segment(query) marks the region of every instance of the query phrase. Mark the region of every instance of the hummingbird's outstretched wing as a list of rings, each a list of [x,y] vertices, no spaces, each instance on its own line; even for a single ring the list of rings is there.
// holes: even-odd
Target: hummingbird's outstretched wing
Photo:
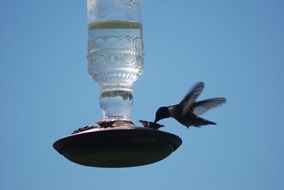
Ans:
[[[204,88],[204,82],[200,82],[196,83],[193,87],[186,95],[180,103],[179,103],[183,109],[182,111],[182,115],[186,114],[191,109],[193,104]]]
[[[193,103],[192,107],[193,109],[193,113],[198,116],[204,113],[210,109],[214,107],[218,106],[226,102],[226,98],[220,97],[215,97],[217,98],[212,98],[197,102]]]

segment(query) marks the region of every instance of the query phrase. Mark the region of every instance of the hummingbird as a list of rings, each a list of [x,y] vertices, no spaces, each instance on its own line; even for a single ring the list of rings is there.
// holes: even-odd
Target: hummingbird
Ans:
[[[201,93],[204,88],[204,82],[197,82],[193,87],[186,95],[182,100],[182,101],[175,105],[167,106],[160,107],[156,112],[156,116],[154,122],[156,124],[159,120],[171,117],[175,119],[180,123],[188,128],[188,127],[192,126],[196,127],[200,127],[203,125],[216,125],[216,123],[200,117],[199,116],[207,111],[212,108],[220,105],[226,102],[226,98],[222,97],[218,97],[207,99],[200,101],[196,101],[196,100]]]

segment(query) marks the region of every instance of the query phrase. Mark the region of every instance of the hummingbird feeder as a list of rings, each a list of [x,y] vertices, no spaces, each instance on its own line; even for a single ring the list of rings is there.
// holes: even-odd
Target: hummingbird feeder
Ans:
[[[141,7],[142,0],[87,0],[88,20],[88,72],[100,86],[100,105],[104,118],[97,122],[99,125],[88,126],[76,130],[70,135],[56,141],[53,146],[58,152],[71,161],[85,166],[113,168],[139,166],[154,163],[167,157],[181,145],[182,141],[179,137],[173,134],[159,130],[160,125],[149,122],[152,125],[148,125],[143,121],[143,127],[137,127],[131,120],[133,97],[132,85],[139,77],[143,73],[144,59],[143,34],[143,28],[141,20]]]

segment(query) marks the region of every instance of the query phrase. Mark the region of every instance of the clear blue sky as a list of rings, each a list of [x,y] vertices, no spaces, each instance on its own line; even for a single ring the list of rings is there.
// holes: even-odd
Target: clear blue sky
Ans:
[[[87,21],[85,0],[51,0],[47,1],[33,0],[1,0],[0,5],[0,120],[1,124],[0,141],[0,190],[62,189],[155,190],[187,189],[202,190],[206,189],[221,190],[265,190],[269,189],[280,190],[284,189],[284,128],[283,124],[284,90],[284,2],[280,0],[238,0],[234,1],[216,0],[196,0],[172,1],[166,0],[144,1],[143,17],[145,53],[145,73],[135,84],[133,120],[153,120],[155,111],[159,106],[177,103],[195,82],[204,81],[206,86],[201,98],[224,96],[228,98],[228,104],[208,112],[203,116],[218,123],[218,126],[208,126],[200,129],[194,128],[187,129],[171,119],[161,121],[167,127],[162,130],[179,135],[183,140],[182,146],[169,157],[158,163],[141,167],[121,169],[105,169],[80,166],[68,161],[52,148],[53,142],[78,128],[89,124],[101,118],[98,99],[99,95],[99,87],[87,73]]]

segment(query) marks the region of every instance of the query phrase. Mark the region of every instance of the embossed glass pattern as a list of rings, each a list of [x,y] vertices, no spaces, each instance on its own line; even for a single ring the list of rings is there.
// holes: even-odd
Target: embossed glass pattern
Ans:
[[[143,57],[144,59],[143,44],[142,25],[140,15],[141,0],[88,0],[88,71],[99,84],[101,89],[100,100],[100,105],[103,112],[104,119],[123,119],[130,120],[133,102],[132,89],[133,84],[143,72]]]

